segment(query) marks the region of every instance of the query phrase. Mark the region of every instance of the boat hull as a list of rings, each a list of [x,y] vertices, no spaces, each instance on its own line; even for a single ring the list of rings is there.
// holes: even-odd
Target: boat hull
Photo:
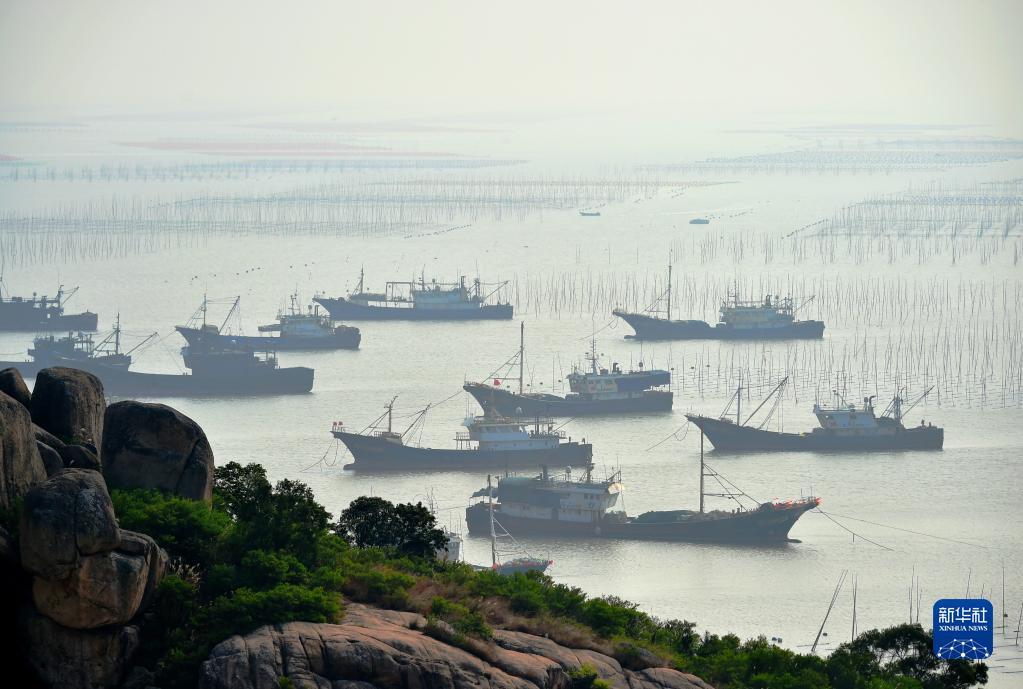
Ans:
[[[347,446],[355,461],[343,468],[376,471],[409,470],[496,470],[515,467],[566,466],[590,466],[592,462],[592,445],[578,442],[566,442],[551,450],[518,450],[440,449],[406,446],[383,438],[344,431],[333,431],[333,435]]]
[[[286,335],[272,336],[236,336],[204,332],[198,329],[179,326],[177,330],[193,347],[202,344],[217,349],[225,349],[244,348],[259,352],[266,351],[296,351],[358,349],[361,341],[361,332],[356,328],[350,328],[322,337],[298,337]]]
[[[689,511],[666,513],[680,518],[657,519],[658,513],[650,513],[635,519],[616,519],[608,516],[598,522],[586,522],[523,518],[495,511],[495,517],[505,529],[517,535],[593,537],[626,540],[645,540],[679,542],[732,543],[777,543],[787,541],[792,527],[801,516],[818,505],[814,500],[789,504],[768,504],[757,509],[741,512],[711,512],[703,514]],[[469,533],[473,536],[489,536],[489,508],[484,501],[466,508],[466,517]]]
[[[38,309],[15,309],[5,306],[0,309],[0,331],[15,332],[51,332],[74,331],[96,331],[98,326],[98,314],[87,312],[77,314],[53,315],[46,316],[38,313]]]
[[[824,330],[824,323],[820,321],[796,321],[786,326],[763,328],[738,328],[725,324],[710,325],[704,321],[692,320],[671,320],[617,310],[613,310],[613,315],[623,319],[634,329],[635,335],[626,337],[630,339],[661,340],[767,340],[802,339],[822,339]]]
[[[542,395],[520,395],[507,390],[480,384],[467,384],[462,387],[476,399],[484,411],[495,410],[502,416],[531,418],[553,416],[558,417],[672,411],[673,394],[669,391],[648,390],[637,396],[611,399],[591,399]]]
[[[142,373],[83,362],[54,362],[47,364],[16,362],[0,362],[0,370],[9,367],[17,368],[24,377],[34,377],[44,368],[55,366],[66,366],[86,371],[98,377],[102,383],[106,394],[119,397],[201,397],[299,394],[311,392],[315,371],[305,367],[282,368],[271,371],[250,372],[242,376]]]
[[[687,415],[687,419],[699,428],[717,451],[741,452],[790,451],[823,451],[846,452],[923,450],[940,450],[943,445],[943,428],[926,426],[897,430],[892,433],[876,435],[839,435],[817,430],[810,433],[788,433],[758,429],[745,426],[737,426],[733,423],[719,419],[695,415]]]
[[[343,298],[314,297],[315,301],[326,309],[334,320],[425,320],[440,321],[463,320],[510,320],[513,316],[513,307],[509,304],[484,304],[478,308],[460,309],[417,307],[388,307],[357,304]]]

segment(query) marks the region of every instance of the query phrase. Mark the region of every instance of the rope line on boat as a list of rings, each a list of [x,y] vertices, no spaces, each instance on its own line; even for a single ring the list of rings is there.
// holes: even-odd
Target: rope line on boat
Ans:
[[[990,549],[990,547],[985,545],[958,540],[936,535],[888,525],[850,516],[836,514],[835,516],[847,519],[881,527],[905,532],[913,534],[973,547],[985,549]],[[818,508],[818,511],[824,512]]]
[[[687,436],[689,431],[690,422],[687,420],[683,425],[671,433],[662,440],[647,448],[645,451],[649,451],[659,446],[670,439],[673,438],[680,442],[684,440]],[[677,437],[677,434],[684,429],[686,431],[681,438]]]
[[[839,527],[853,535],[854,538],[859,538],[885,550],[894,552],[893,548],[884,545],[871,540],[853,531],[836,520],[829,514],[820,509],[818,505],[816,511],[823,515]]]

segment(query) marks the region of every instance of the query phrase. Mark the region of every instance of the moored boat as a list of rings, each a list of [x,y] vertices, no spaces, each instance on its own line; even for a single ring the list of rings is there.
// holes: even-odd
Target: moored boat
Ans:
[[[364,287],[364,273],[360,272],[360,278],[357,288],[346,298],[338,297],[316,296],[313,300],[325,308],[333,318],[340,320],[506,320],[514,317],[511,303],[487,303],[505,284],[486,285],[477,279],[467,286],[464,276],[454,283],[427,282],[424,275],[420,280],[387,282],[383,293],[366,291]]]
[[[38,296],[34,294],[28,298],[3,295],[2,284],[0,284],[0,331],[25,331],[32,332],[55,331],[96,331],[98,324],[98,315],[88,311],[76,314],[65,313],[65,304],[77,292],[78,288],[65,292],[62,284],[58,289],[56,297]]]
[[[17,368],[24,377],[34,377],[44,368],[60,366],[80,369],[96,375],[101,381],[107,394],[115,396],[168,397],[269,395],[307,393],[313,388],[314,369],[303,367],[281,368],[272,353],[258,354],[246,349],[238,350],[210,349],[201,345],[184,347],[181,352],[186,366],[191,369],[191,373],[171,374],[130,371],[132,360],[131,354],[141,343],[128,352],[120,352],[120,329],[118,324],[114,348],[110,350],[104,348],[110,337],[95,345],[90,336],[80,333],[61,338],[37,338],[29,352],[33,359],[25,362],[0,362],[0,368]]]
[[[813,410],[820,426],[808,432],[795,433],[764,429],[769,417],[756,426],[751,424],[752,414],[744,420],[741,414],[741,384],[733,399],[737,404],[734,419],[727,416],[728,408],[717,418],[688,413],[685,417],[703,432],[716,450],[732,452],[802,451],[837,451],[854,452],[917,450],[940,450],[943,445],[943,429],[921,421],[920,426],[907,428],[903,422],[904,416],[926,396],[930,388],[908,405],[898,393],[878,417],[873,404],[874,396],[864,398],[862,407],[858,407],[840,400],[828,408],[815,403]],[[777,394],[785,383],[785,378],[764,401]]]
[[[636,313],[620,309],[612,310],[613,315],[623,320],[633,328],[635,335],[626,335],[626,339],[665,340],[711,339],[722,340],[770,340],[793,339],[819,339],[823,337],[824,322],[815,320],[796,320],[795,315],[812,297],[798,307],[794,306],[793,298],[767,295],[761,300],[740,300],[737,294],[731,294],[720,306],[718,323],[713,326],[703,320],[676,320],[671,318],[671,267],[669,266],[667,288],[664,295],[667,304],[664,318],[649,312]]]
[[[331,434],[347,447],[355,460],[344,469],[387,471],[392,470],[461,470],[498,469],[549,464],[561,466],[590,466],[592,459],[592,446],[584,441],[573,441],[549,419],[524,420],[504,418],[493,413],[467,418],[463,424],[467,431],[456,433],[454,449],[432,448],[408,445],[404,442],[423,420],[427,410],[422,410],[402,433],[394,432],[392,423],[394,399],[386,407],[386,412],[369,426],[374,429],[386,417],[386,430],[374,430],[368,433],[349,430],[342,422],[334,422]]]
[[[597,357],[595,340],[591,342],[591,350],[587,358],[589,365],[588,370],[575,366],[567,378],[571,392],[564,396],[547,393],[523,392],[524,342],[524,325],[520,332],[520,346],[518,354],[509,361],[510,366],[518,365],[518,378],[494,378],[492,383],[468,382],[462,387],[477,401],[484,411],[493,410],[504,416],[522,416],[528,418],[539,416],[565,417],[570,416],[667,411],[671,411],[673,395],[669,388],[671,376],[669,371],[654,369],[645,370],[641,363],[638,370],[623,371],[616,361],[610,369],[601,367]],[[509,380],[518,380],[518,393],[506,386]]]
[[[712,494],[705,493],[704,480],[709,477],[719,480],[723,488],[732,486],[703,462],[701,438],[700,501],[699,510],[651,511],[631,518],[621,511],[612,511],[622,490],[621,475],[619,471],[602,480],[594,480],[589,471],[576,480],[568,469],[563,476],[551,476],[545,469],[539,476],[529,478],[508,476],[499,479],[495,503],[491,500],[472,503],[465,512],[470,535],[482,535],[488,523],[487,514],[491,509],[506,528],[525,534],[690,542],[753,543],[774,543],[787,541],[789,532],[800,516],[816,507],[821,501],[815,497],[779,502],[754,503],[751,507],[742,501],[747,495],[734,489]],[[737,503],[734,510],[705,510],[706,495],[730,498]],[[473,499],[489,495],[489,491],[484,489],[473,494]]]
[[[256,351],[285,351],[359,349],[361,334],[358,328],[336,324],[329,315],[320,313],[318,306],[310,307],[304,314],[298,303],[297,295],[292,295],[289,311],[278,313],[277,323],[259,326],[259,332],[268,334],[259,336],[238,335],[222,332],[238,307],[240,299],[236,297],[221,327],[207,322],[208,300],[204,298],[203,303],[186,325],[175,327],[191,346],[201,342],[211,346],[233,349],[246,348]]]

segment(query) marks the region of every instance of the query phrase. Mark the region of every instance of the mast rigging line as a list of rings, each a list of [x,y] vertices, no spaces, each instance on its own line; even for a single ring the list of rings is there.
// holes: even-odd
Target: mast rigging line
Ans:
[[[990,546],[958,540],[903,528],[844,515],[831,513],[831,516],[847,519],[881,527],[936,539],[983,549],[991,549]],[[824,514],[823,510],[818,507],[817,510]]]
[[[853,531],[836,520],[829,514],[820,509],[819,506],[815,510],[827,518],[839,527],[853,535],[855,538],[859,538],[885,550],[894,552],[895,549],[873,541]]]

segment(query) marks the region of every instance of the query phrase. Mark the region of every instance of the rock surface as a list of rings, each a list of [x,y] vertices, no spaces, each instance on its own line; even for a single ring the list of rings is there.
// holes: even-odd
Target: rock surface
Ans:
[[[94,630],[78,630],[65,628],[33,610],[27,609],[22,613],[21,627],[30,664],[46,685],[66,689],[104,689],[118,686],[127,664],[139,644],[139,634],[137,626],[111,627]]]
[[[7,368],[0,371],[0,392],[5,393],[9,396],[23,405],[26,409],[30,409],[31,399],[31,394],[18,369],[14,368]]]
[[[81,469],[64,469],[28,491],[25,497],[20,527],[20,544],[23,567],[35,574],[49,580],[66,579],[75,571],[80,557],[110,551],[119,545],[121,538],[110,497],[102,477],[98,472]]]
[[[69,444],[90,444],[96,448],[102,438],[104,415],[106,406],[102,384],[94,375],[77,369],[62,367],[45,368],[37,375],[31,403],[32,419],[36,424]]]
[[[211,501],[212,493],[214,462],[213,452],[203,431],[195,421],[166,405],[125,401],[112,404],[106,411],[105,428],[100,457],[105,478],[111,488],[131,488],[154,489],[172,493],[195,500]]]
[[[416,614],[377,610],[352,603],[342,624],[334,625],[297,622],[259,628],[248,635],[232,637],[215,647],[201,670],[199,689],[256,689],[279,686],[279,678],[286,675],[296,687],[432,688],[549,689],[568,689],[570,682],[567,671],[588,663],[616,689],[712,689],[697,677],[662,667],[633,672],[623,668],[616,660],[594,651],[570,649],[543,638],[523,633],[495,631],[495,643],[486,646],[484,658],[416,631],[425,625],[425,619]]]
[[[67,578],[55,581],[36,576],[33,585],[33,598],[38,610],[63,626],[76,629],[89,629],[129,622],[141,608],[145,594],[154,589],[157,582],[149,583],[154,571],[154,562],[159,559],[158,549],[150,538],[141,534],[131,534],[136,544],[141,544],[140,552],[126,552],[122,549],[81,557],[75,570]],[[162,567],[157,574],[162,577]]]
[[[37,448],[28,410],[18,401],[4,393],[0,392],[0,507],[9,508],[17,498],[25,495],[31,486],[45,480],[47,475],[45,466]]]
[[[95,452],[83,445],[66,445],[59,453],[65,466],[69,468],[90,469],[96,471],[101,471],[101,463]]]
[[[37,440],[36,445],[48,477],[65,468],[63,459],[58,451],[49,445]]]

